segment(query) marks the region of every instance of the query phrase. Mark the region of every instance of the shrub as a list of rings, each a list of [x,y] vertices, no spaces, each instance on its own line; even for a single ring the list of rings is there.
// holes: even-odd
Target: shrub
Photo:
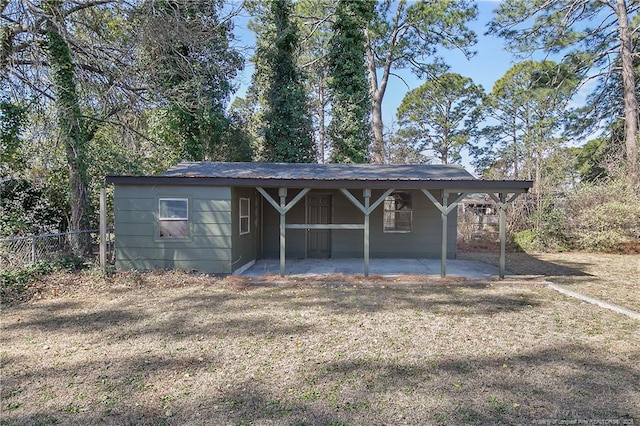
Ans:
[[[45,275],[49,274],[56,271],[74,271],[80,269],[84,264],[81,258],[66,255],[55,259],[51,260],[32,263],[23,268],[0,271],[0,297],[3,302],[8,302],[19,299],[28,291],[30,283]]]
[[[540,248],[537,233],[534,229],[527,229],[515,233],[512,238],[512,244],[518,249],[525,251],[536,251],[540,250]]]
[[[567,215],[567,227],[576,247],[583,249],[600,251],[613,249],[620,244],[633,242],[640,239],[640,199],[622,180],[595,184],[585,184],[568,198],[566,207]]]
[[[516,248],[525,251],[561,251],[569,249],[571,245],[566,234],[565,223],[564,198],[555,194],[546,196],[532,194],[523,197],[520,203],[514,206],[512,217],[513,224],[523,228],[513,230],[511,241]]]

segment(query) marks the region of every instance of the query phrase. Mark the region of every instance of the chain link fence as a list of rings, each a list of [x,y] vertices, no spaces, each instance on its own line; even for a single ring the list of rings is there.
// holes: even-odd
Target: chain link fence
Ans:
[[[97,261],[99,250],[99,230],[86,230],[74,232],[44,234],[21,237],[4,238],[0,240],[0,270],[6,270],[22,268],[29,264],[43,261],[59,259],[67,256],[69,257],[73,256],[70,239],[71,235],[84,234],[89,234],[92,246],[93,260]],[[113,263],[114,257],[114,234],[112,229],[107,231],[107,263]]]

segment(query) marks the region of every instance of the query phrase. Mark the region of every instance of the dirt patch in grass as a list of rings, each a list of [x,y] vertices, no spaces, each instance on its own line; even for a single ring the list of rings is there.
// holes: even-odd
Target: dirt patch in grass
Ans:
[[[36,299],[2,309],[0,419],[1,424],[216,424],[225,425],[494,424],[528,424],[538,421],[640,421],[640,323],[627,317],[586,305],[542,287],[528,286],[383,286],[368,289],[355,283],[341,286],[290,282],[284,285],[257,285],[235,277],[221,278],[174,273],[118,273],[106,279],[91,273],[54,275],[40,285]]]
[[[537,275],[543,275],[552,282],[569,287],[575,291],[640,312],[640,254],[618,254],[575,252],[553,253],[515,253],[506,254],[506,269],[514,274]],[[498,265],[498,254],[494,252],[458,252],[458,259],[476,260],[491,264]]]

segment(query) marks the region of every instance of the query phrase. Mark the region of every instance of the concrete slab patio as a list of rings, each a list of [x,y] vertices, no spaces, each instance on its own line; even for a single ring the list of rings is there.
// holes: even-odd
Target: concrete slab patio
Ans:
[[[356,275],[363,275],[363,260],[358,258],[349,258],[345,259],[286,259],[286,275],[294,277],[310,277],[335,274]],[[371,258],[370,263],[370,275],[378,275],[388,277],[403,275],[422,275],[440,277],[440,259],[387,259]],[[489,279],[493,277],[497,277],[499,272],[497,267],[478,261],[450,259],[447,263],[447,276],[454,277],[461,277],[469,279]],[[248,277],[259,277],[265,275],[279,275],[280,271],[279,259],[260,259],[252,266],[239,274]]]

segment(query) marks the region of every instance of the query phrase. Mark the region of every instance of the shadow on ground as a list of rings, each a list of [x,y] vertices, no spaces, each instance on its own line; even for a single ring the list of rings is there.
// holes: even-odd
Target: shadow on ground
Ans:
[[[568,304],[549,312],[555,301],[546,292],[523,288],[348,288],[313,286],[234,289],[215,287],[132,291],[128,294],[108,292],[83,301],[48,301],[17,306],[3,313],[3,349],[2,424],[212,424],[229,425],[262,424],[334,425],[343,424],[525,424],[538,420],[564,420],[630,421],[640,416],[640,350],[617,351],[637,330],[633,322],[620,322],[614,332],[598,330],[591,317],[575,319],[580,310]]]
[[[506,269],[518,275],[570,276],[585,277],[594,276],[584,271],[586,268],[593,264],[587,262],[562,260],[562,262],[552,262],[541,259],[533,255],[523,252],[506,253]],[[499,261],[499,254],[494,252],[488,252],[459,252],[457,258],[465,260],[475,260],[494,265],[498,265]]]

